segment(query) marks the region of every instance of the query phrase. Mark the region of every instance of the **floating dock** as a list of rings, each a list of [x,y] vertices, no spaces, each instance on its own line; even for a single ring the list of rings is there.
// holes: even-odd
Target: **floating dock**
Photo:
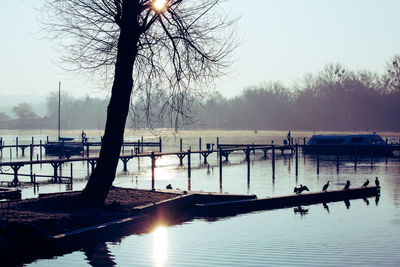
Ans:
[[[231,215],[259,210],[275,209],[322,203],[341,201],[352,199],[363,198],[380,195],[380,187],[374,187],[363,187],[344,190],[336,190],[317,192],[296,194],[283,196],[262,198],[260,199],[249,199],[230,201],[205,203],[201,204],[196,204],[196,213],[202,216],[212,216]]]

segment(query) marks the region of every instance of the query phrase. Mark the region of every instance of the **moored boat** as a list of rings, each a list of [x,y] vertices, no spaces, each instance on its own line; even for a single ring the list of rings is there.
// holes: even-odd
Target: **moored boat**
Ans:
[[[83,153],[84,148],[82,142],[75,141],[71,141],[74,139],[68,141],[62,139],[64,138],[60,138],[60,141],[56,142],[49,142],[44,145],[45,150],[47,154],[60,155],[64,155],[62,156],[69,155],[75,155]]]
[[[371,134],[335,134],[313,135],[309,140],[307,144],[303,146],[303,152],[307,154],[334,154],[357,155],[361,155],[388,156],[393,154],[393,147],[389,144],[380,136],[374,132]]]

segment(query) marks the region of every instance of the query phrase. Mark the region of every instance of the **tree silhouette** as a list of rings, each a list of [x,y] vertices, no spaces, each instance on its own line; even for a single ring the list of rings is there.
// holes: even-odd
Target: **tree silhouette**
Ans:
[[[21,103],[16,106],[13,107],[12,112],[16,115],[20,122],[20,128],[22,128],[25,120],[28,116],[32,116],[34,114],[32,108],[29,104],[24,102],[25,103]]]
[[[82,194],[84,202],[94,204],[103,204],[114,179],[123,139],[125,125],[130,103],[131,94],[135,97],[142,96],[149,116],[153,102],[156,98],[161,114],[168,114],[176,128],[181,121],[187,118],[192,102],[207,91],[213,83],[213,79],[223,74],[222,70],[230,64],[229,56],[235,47],[235,38],[229,27],[234,22],[221,14],[221,1],[217,0],[188,1],[182,0],[46,0],[42,10],[44,28],[62,49],[63,60],[71,64],[76,69],[92,71],[101,77],[113,77],[110,100],[107,110],[107,119],[98,163]]]

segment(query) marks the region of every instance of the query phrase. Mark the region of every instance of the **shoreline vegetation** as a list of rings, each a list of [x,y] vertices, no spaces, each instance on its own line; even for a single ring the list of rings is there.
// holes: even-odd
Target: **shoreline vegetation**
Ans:
[[[132,209],[140,206],[157,203],[174,198],[180,195],[179,193],[165,192],[134,189],[126,189],[113,187],[110,191],[103,206],[95,208],[81,205],[78,198],[80,192],[72,192],[49,194],[37,198],[6,202],[0,202],[0,256],[3,262],[19,262],[29,256],[37,250],[40,250],[49,236],[60,234],[91,226],[109,222],[125,218],[132,215]]]
[[[398,104],[400,97],[400,55],[395,55],[387,65],[382,74],[374,73],[367,70],[356,71],[348,69],[340,64],[328,64],[318,73],[305,75],[303,79],[291,85],[285,85],[278,81],[269,81],[244,88],[239,95],[229,98],[217,93],[192,103],[191,121],[186,121],[187,125],[194,129],[249,129],[268,130],[272,129],[285,130],[289,129],[294,130],[340,130],[344,131],[365,129],[391,131],[399,131],[399,119],[396,115],[400,112]],[[66,92],[62,94],[61,117],[63,129],[87,129],[104,128],[108,99],[90,96],[75,98]],[[13,114],[0,110],[0,129],[31,129],[40,125],[40,128],[55,128],[57,124],[57,92],[50,92],[45,102],[46,114],[43,118],[39,117],[28,103],[21,103],[14,107]],[[153,117],[147,119],[138,115],[145,109],[146,100],[145,96],[138,96],[132,104],[135,111],[130,113],[127,125],[134,128],[146,128],[151,121],[152,128],[162,128],[172,126],[167,118],[157,116],[163,109],[156,104],[152,109]]]

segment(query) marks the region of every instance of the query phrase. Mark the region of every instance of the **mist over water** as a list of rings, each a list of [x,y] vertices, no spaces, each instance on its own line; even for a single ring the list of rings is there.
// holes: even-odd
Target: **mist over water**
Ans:
[[[39,260],[26,266],[62,265],[85,266],[107,265],[126,266],[375,266],[396,266],[400,260],[400,208],[400,156],[375,158],[359,157],[356,169],[352,157],[341,157],[338,170],[335,156],[322,156],[318,175],[315,157],[299,153],[298,177],[295,171],[295,157],[289,154],[281,155],[280,151],[276,151],[276,172],[272,174],[271,153],[265,161],[261,152],[251,153],[250,180],[247,176],[247,165],[244,152],[234,152],[224,164],[222,183],[219,178],[219,166],[216,154],[211,154],[208,158],[209,165],[203,165],[199,155],[193,153],[191,179],[188,178],[186,157],[183,166],[179,166],[179,159],[175,156],[164,156],[157,159],[155,173],[155,189],[164,189],[167,184],[185,190],[203,191],[245,194],[255,194],[259,197],[275,196],[292,194],[294,185],[304,184],[313,192],[321,190],[326,181],[330,180],[330,189],[342,189],[347,179],[351,181],[351,186],[360,186],[367,178],[372,182],[375,176],[379,177],[382,187],[379,199],[371,198],[337,202],[275,210],[261,211],[224,218],[197,218],[172,226],[154,225],[150,231],[136,235],[116,236],[100,241],[92,241],[73,252],[52,258]],[[218,136],[220,143],[269,143],[281,144],[287,133],[279,131],[184,131],[177,136],[171,136],[169,132],[162,131],[163,151],[179,151],[181,136],[184,151],[197,149],[202,137],[202,149],[207,143],[216,144]],[[151,163],[149,158],[139,160],[133,159],[128,162],[128,173],[124,173],[120,163],[114,186],[151,189]],[[83,189],[89,169],[86,163],[74,163],[74,177],[73,190]],[[126,139],[137,140],[143,136],[146,141],[157,141],[158,137],[142,131],[126,131]],[[40,184],[39,193],[69,190],[66,184]],[[30,143],[33,133],[36,141],[40,137],[45,138],[46,134],[34,132],[24,132],[20,139]],[[31,186],[22,186],[23,197],[37,197]],[[292,136],[299,139],[312,136],[311,132],[292,132]],[[52,173],[52,166],[35,167],[34,172]],[[385,138],[400,138],[400,133],[379,133]],[[12,142],[16,135],[2,132],[6,142]],[[70,136],[80,136],[77,130],[64,133]],[[88,137],[97,136],[98,131],[88,131]],[[69,175],[69,165],[63,167],[63,174]],[[21,172],[29,173],[29,167],[24,167]],[[9,179],[2,175],[2,181]],[[4,152],[3,158],[9,153]],[[23,160],[20,154],[18,160]]]

